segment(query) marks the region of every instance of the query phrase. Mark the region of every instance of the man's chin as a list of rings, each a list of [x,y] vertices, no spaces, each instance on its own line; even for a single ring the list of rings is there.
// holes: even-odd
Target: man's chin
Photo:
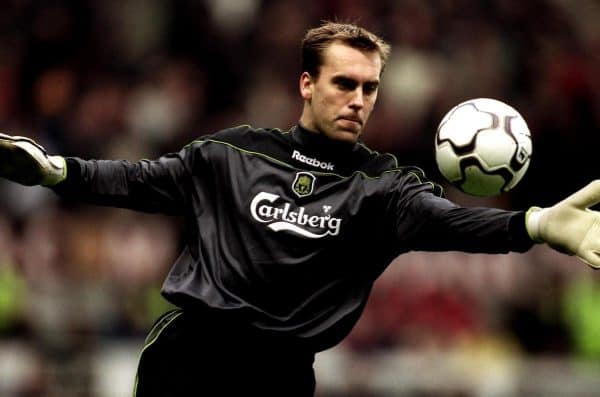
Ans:
[[[356,143],[360,135],[361,131],[359,130],[354,130],[345,129],[341,130],[337,130],[332,133],[329,137],[334,140],[342,142],[352,143]]]

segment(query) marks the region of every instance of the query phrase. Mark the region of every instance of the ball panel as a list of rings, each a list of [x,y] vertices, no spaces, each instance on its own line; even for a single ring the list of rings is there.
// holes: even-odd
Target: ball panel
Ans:
[[[472,131],[477,131],[492,127],[494,122],[492,114],[480,112],[474,107],[467,104],[457,108],[449,118],[438,128],[438,142],[449,141],[456,147],[469,146],[472,142],[474,137]]]
[[[462,173],[459,166],[459,157],[455,153],[451,145],[447,142],[443,142],[443,143],[439,145],[436,151],[436,161],[438,165],[438,168],[444,177],[451,182],[460,180],[462,177]]]
[[[521,180],[525,174],[529,166],[530,162],[528,158],[523,164],[523,165],[519,170],[514,173],[514,177],[513,178],[507,185],[504,189],[504,191],[508,191],[512,189]]]
[[[506,183],[505,179],[500,175],[489,174],[484,172],[478,167],[474,165],[465,167],[464,171],[465,175],[465,180],[460,185],[460,189],[467,193],[478,196],[490,196],[499,194]]]
[[[466,193],[478,196],[485,196],[496,195],[503,191],[513,178],[513,174],[507,166],[502,166],[495,169],[486,169],[481,163],[476,154],[461,157],[459,161],[459,166],[461,170],[461,179],[452,183]]]
[[[494,129],[492,130],[485,130],[478,133],[476,138],[475,147],[473,152],[479,157],[481,163],[485,169],[490,170],[506,165],[508,161],[512,158],[517,148],[517,143],[510,136],[499,129]]]
[[[519,116],[515,117],[511,117],[507,126],[506,127],[519,141],[531,143],[531,134],[529,129],[525,121],[522,117]]]

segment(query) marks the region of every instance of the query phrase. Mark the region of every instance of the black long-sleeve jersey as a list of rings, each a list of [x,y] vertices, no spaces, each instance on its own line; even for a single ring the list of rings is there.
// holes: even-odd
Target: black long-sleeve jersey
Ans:
[[[184,308],[209,307],[243,319],[259,329],[274,331],[308,343],[317,351],[330,347],[347,335],[360,316],[375,280],[397,255],[413,250],[501,253],[527,250],[534,244],[525,232],[524,213],[487,208],[463,208],[443,198],[441,188],[428,180],[417,167],[400,167],[394,155],[376,153],[363,145],[331,141],[322,135],[308,131],[298,125],[287,131],[240,126],[202,137],[178,151],[153,161],[145,160],[134,162],[67,158],[68,178],[54,189],[58,194],[90,203],[184,216],[186,225],[185,247],[163,283],[162,294],[171,302]]]

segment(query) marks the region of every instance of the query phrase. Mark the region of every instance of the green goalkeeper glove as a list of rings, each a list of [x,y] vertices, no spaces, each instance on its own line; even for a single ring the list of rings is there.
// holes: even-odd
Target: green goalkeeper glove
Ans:
[[[600,268],[600,212],[588,209],[594,205],[600,203],[600,180],[595,180],[583,188],[562,201],[549,208],[532,207],[527,213],[526,220],[526,227],[531,238],[538,242],[543,242],[557,250],[571,255],[575,255],[584,262],[594,268]]]
[[[15,182],[28,186],[37,185],[51,186],[60,182],[66,178],[66,164],[64,158],[60,156],[49,156],[44,148],[29,138],[17,136],[11,136],[0,133],[0,176]]]

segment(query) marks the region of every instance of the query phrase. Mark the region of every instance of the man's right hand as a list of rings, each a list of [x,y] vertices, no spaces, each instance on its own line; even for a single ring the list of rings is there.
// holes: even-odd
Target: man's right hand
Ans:
[[[535,241],[546,243],[558,251],[576,256],[593,268],[600,269],[600,212],[589,208],[600,203],[600,180],[595,180],[565,199],[551,207],[545,208],[532,207],[528,212],[526,218],[526,227],[529,234]]]
[[[17,136],[11,136],[0,133],[0,177],[28,186],[37,185],[51,186],[60,182],[66,178],[66,164],[64,158],[60,156],[49,156],[44,148],[29,138]]]

